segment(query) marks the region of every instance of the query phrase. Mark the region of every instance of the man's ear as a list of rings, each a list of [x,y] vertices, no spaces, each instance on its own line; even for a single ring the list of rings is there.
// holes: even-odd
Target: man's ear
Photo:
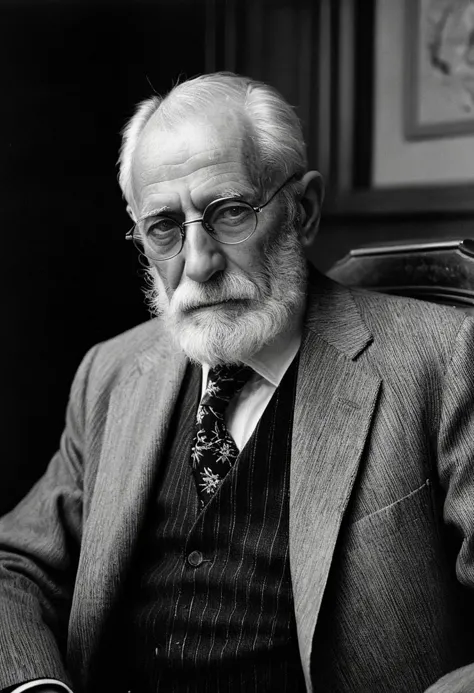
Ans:
[[[322,177],[320,173],[316,171],[308,171],[301,180],[302,188],[299,199],[301,220],[300,225],[300,236],[303,247],[307,248],[312,245],[316,237],[318,231],[322,204],[324,196],[324,185]]]
[[[137,220],[132,208],[130,205],[127,205],[126,210],[128,214],[134,223],[136,223]]]

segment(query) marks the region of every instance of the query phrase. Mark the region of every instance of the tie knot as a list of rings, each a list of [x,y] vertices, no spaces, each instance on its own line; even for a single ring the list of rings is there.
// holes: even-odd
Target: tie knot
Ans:
[[[207,387],[201,402],[201,404],[210,406],[221,411],[225,410],[231,400],[244,386],[251,376],[253,372],[250,367],[241,365],[223,365],[210,369],[208,377]]]

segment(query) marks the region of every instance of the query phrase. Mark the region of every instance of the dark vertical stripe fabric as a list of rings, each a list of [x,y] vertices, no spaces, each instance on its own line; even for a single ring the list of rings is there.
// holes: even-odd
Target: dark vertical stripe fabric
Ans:
[[[194,417],[200,392],[200,369],[191,368],[185,380],[170,434],[168,461],[160,482],[156,505],[149,518],[132,584],[125,603],[130,604],[121,631],[128,634],[127,652],[129,673],[127,690],[143,693],[160,690],[182,693],[225,691],[295,691],[305,690],[297,643],[288,555],[288,503],[292,418],[297,368],[296,358],[267,408],[254,433],[214,497],[200,513],[189,463]]]

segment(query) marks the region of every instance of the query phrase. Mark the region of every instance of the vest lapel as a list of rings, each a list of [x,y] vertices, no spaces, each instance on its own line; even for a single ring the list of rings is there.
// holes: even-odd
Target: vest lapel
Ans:
[[[165,441],[168,426],[186,368],[186,359],[175,353],[152,355],[152,350],[141,356],[141,369],[123,385],[116,388],[111,398],[105,435],[92,503],[84,534],[71,618],[71,634],[68,651],[71,665],[77,680],[87,682],[91,656],[96,650],[106,618],[116,596],[129,561],[144,516]]]
[[[324,280],[312,289],[301,351],[295,406],[290,481],[290,560],[300,652],[308,691],[313,691],[310,676],[310,665],[313,636],[340,526],[351,493],[374,410],[380,385],[380,377],[352,360],[371,342],[371,335],[360,316],[349,291]]]

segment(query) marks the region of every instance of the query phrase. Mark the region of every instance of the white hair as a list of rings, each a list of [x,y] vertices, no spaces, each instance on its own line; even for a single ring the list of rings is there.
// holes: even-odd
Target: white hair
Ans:
[[[135,113],[124,128],[119,160],[119,183],[125,198],[128,202],[132,202],[131,185],[131,173],[134,153],[140,136],[148,121],[156,113],[161,127],[171,131],[178,123],[188,121],[197,116],[205,116],[214,110],[217,104],[223,104],[231,119],[239,114],[247,118],[249,130],[249,151],[244,153],[251,181],[260,193],[274,184],[276,180],[283,182],[284,178],[303,175],[307,168],[306,149],[299,120],[293,109],[273,87],[252,79],[227,72],[219,72],[200,76],[177,85],[165,97],[154,96],[140,103]],[[296,213],[291,204],[298,187],[297,183],[285,188],[283,193],[290,219]]]

